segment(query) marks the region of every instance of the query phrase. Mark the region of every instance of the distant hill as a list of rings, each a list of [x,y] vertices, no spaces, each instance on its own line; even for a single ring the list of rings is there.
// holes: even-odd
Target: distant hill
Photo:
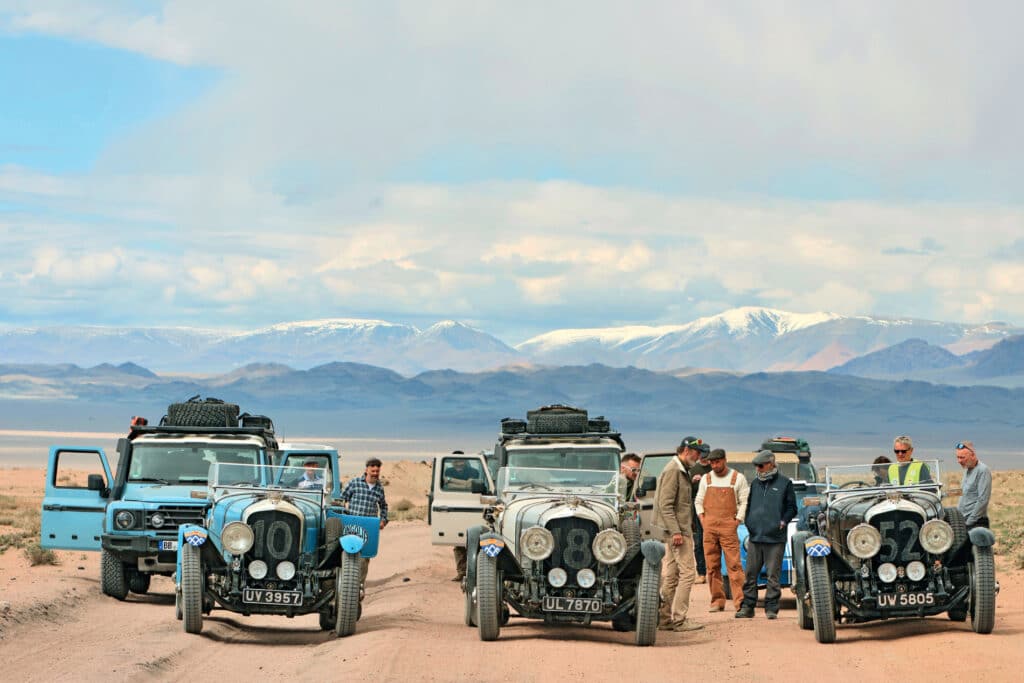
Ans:
[[[963,367],[967,361],[941,347],[933,345],[921,339],[911,339],[878,351],[861,356],[829,370],[830,373],[882,378],[905,378],[935,371]]]

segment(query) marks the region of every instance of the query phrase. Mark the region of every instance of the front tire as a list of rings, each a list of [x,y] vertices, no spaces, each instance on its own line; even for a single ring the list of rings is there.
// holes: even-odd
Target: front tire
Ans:
[[[184,626],[185,633],[197,634],[201,632],[203,624],[203,572],[200,548],[187,543],[182,550],[181,600]]]
[[[104,594],[122,601],[128,596],[129,587],[124,564],[109,551],[104,548],[101,552],[101,589]]]
[[[654,644],[656,638],[658,617],[660,580],[660,571],[644,559],[636,595],[636,613],[635,644],[639,646],[649,646]]]
[[[360,606],[359,598],[361,578],[361,558],[358,553],[354,554],[344,551],[341,566],[337,569],[336,578],[335,613],[335,634],[339,637],[346,637],[354,633],[359,616]]]
[[[807,557],[807,579],[809,588],[813,618],[813,629],[818,643],[834,643],[836,638],[834,615],[834,599],[832,589],[832,584],[827,559],[823,557]]]
[[[479,552],[477,556],[476,590],[477,596],[477,621],[480,640],[485,641],[494,641],[500,636],[500,600],[496,561],[485,553]]]
[[[994,628],[995,616],[995,574],[992,547],[973,546],[972,550],[973,558],[973,567],[971,589],[971,604],[970,611],[972,628],[976,633],[985,634],[991,633]]]
[[[467,584],[464,595],[464,622],[467,627],[476,627],[475,611],[476,607],[475,600],[475,586],[471,586]]]
[[[150,588],[151,582],[151,575],[149,574],[136,571],[130,574],[128,581],[129,588],[132,593],[141,594],[146,594]]]

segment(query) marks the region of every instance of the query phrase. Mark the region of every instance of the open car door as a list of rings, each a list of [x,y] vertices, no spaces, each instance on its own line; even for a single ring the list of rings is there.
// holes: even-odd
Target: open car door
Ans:
[[[51,447],[49,457],[41,519],[41,544],[42,548],[99,551],[101,547],[101,537],[106,506],[112,479],[108,462],[102,448]]]
[[[666,465],[675,457],[675,453],[653,453],[643,455],[634,495],[638,507],[640,531],[642,540],[662,540],[662,528],[653,526],[654,510],[656,496],[655,485],[658,477]]]
[[[433,462],[428,521],[431,527],[431,544],[457,546],[465,544],[466,529],[483,524],[483,511],[486,506],[480,502],[480,494],[491,494],[495,489],[483,455],[447,455],[436,457]]]

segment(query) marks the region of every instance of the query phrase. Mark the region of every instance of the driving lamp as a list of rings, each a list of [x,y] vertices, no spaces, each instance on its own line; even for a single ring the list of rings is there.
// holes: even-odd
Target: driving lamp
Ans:
[[[878,568],[878,575],[880,580],[884,583],[891,583],[895,581],[897,577],[897,567],[892,563],[883,563]]]
[[[925,577],[926,571],[925,565],[919,561],[911,561],[906,567],[906,574],[909,579],[913,581],[920,581]]]
[[[932,554],[940,554],[949,550],[952,545],[954,538],[954,534],[951,526],[943,520],[933,519],[925,523],[921,528],[919,536],[922,547],[928,552]]]
[[[874,556],[880,551],[882,540],[880,532],[870,524],[862,523],[855,526],[848,532],[847,539],[847,545],[851,553],[857,557],[863,559],[868,559]]]
[[[256,560],[248,564],[248,572],[251,577],[258,580],[265,578],[268,572],[268,567],[265,561],[260,560]]]
[[[599,562],[607,565],[611,565],[619,562],[624,558],[627,548],[626,540],[623,534],[615,529],[609,528],[602,531],[596,535],[592,544],[592,549]]]
[[[296,570],[295,565],[289,561],[283,561],[277,564],[275,571],[279,579],[286,581],[290,580],[295,576]]]
[[[590,588],[596,583],[596,574],[592,569],[584,568],[577,573],[576,577],[577,583],[580,587],[585,589]]]
[[[540,526],[534,526],[525,530],[520,539],[520,546],[522,554],[529,559],[533,561],[541,561],[550,556],[554,548],[554,538],[551,532],[545,528]]]
[[[236,521],[228,524],[223,527],[221,538],[222,544],[224,548],[233,554],[238,555],[244,554],[252,547],[254,540],[254,534],[252,529],[249,525],[242,522]]]
[[[567,573],[563,568],[555,567],[548,572],[548,582],[554,587],[559,588],[565,585],[567,581]]]

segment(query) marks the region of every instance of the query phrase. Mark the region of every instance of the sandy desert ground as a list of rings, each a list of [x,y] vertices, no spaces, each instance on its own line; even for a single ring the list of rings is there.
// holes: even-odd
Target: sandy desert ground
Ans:
[[[1001,586],[994,634],[974,634],[968,623],[953,623],[942,617],[838,627],[838,643],[823,646],[797,627],[792,598],[784,600],[780,620],[735,620],[730,612],[709,614],[706,586],[694,586],[692,612],[707,628],[688,634],[660,633],[654,648],[636,648],[629,633],[617,633],[604,624],[587,627],[546,627],[538,622],[513,618],[496,643],[484,643],[462,621],[462,595],[456,582],[450,549],[430,546],[429,529],[422,520],[392,523],[384,533],[382,552],[371,564],[364,614],[355,635],[341,640],[319,629],[316,615],[294,618],[240,616],[217,609],[206,619],[202,635],[187,635],[174,617],[172,581],[158,576],[149,594],[119,602],[100,594],[97,553],[57,552],[59,564],[31,566],[24,551],[12,547],[0,554],[0,680],[16,681],[206,680],[264,679],[417,681],[682,680],[692,677],[725,681],[790,681],[823,675],[867,681],[1019,680],[1024,666],[1024,572],[1002,555],[998,576]],[[403,499],[422,505],[428,466],[407,461],[390,468],[388,495],[392,505]],[[0,494],[26,505],[39,505],[44,473],[35,469],[0,469]]]

